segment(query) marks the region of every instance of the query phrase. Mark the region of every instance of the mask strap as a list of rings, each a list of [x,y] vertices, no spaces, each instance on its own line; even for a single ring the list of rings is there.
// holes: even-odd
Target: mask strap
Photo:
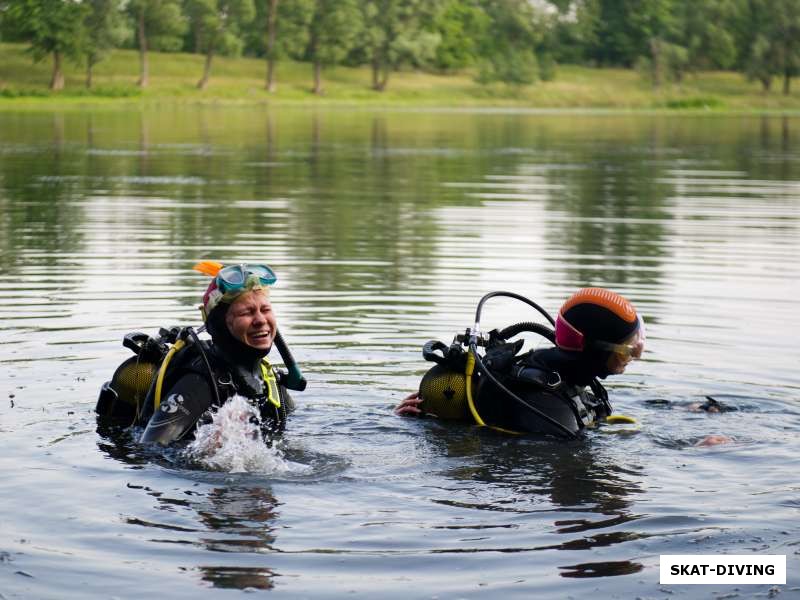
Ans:
[[[563,314],[559,311],[555,325],[555,329],[556,345],[560,348],[571,351],[583,351],[585,344],[584,335],[573,326],[564,318]]]

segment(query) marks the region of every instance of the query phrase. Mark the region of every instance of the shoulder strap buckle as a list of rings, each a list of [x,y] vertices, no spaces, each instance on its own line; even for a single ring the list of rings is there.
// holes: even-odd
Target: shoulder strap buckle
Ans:
[[[559,373],[555,371],[549,371],[546,376],[546,385],[552,389],[558,388],[562,383],[562,379]]]
[[[560,374],[555,371],[544,370],[534,367],[522,365],[517,365],[512,369],[511,376],[518,381],[523,383],[532,384],[541,388],[555,390],[562,386],[562,380]]]

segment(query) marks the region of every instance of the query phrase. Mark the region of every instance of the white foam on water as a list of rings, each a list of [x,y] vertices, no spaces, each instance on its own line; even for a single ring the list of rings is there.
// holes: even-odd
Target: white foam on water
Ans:
[[[260,418],[257,409],[244,397],[234,396],[213,414],[211,422],[198,427],[194,439],[186,449],[187,457],[209,469],[234,473],[243,473],[293,474],[307,472],[311,467],[287,460],[277,444],[267,445],[262,438],[259,424]]]

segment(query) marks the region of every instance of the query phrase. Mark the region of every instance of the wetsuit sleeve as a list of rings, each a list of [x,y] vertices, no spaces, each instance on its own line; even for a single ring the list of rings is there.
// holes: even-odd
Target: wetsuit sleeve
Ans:
[[[159,408],[153,413],[141,438],[141,442],[155,442],[166,445],[182,438],[191,430],[206,410],[212,406],[212,392],[205,377],[195,373],[188,373],[180,378],[168,391],[162,398]]]

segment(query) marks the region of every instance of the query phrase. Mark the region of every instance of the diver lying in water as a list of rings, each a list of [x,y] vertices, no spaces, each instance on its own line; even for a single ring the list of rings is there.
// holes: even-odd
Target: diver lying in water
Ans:
[[[587,288],[578,291],[563,304],[555,320],[541,307],[524,297],[507,292],[494,292],[481,299],[476,312],[475,328],[457,336],[450,348],[441,342],[428,342],[423,350],[425,358],[437,363],[422,379],[419,391],[406,397],[394,410],[399,416],[435,416],[440,418],[464,420],[508,432],[540,433],[575,439],[586,427],[609,417],[612,411],[607,392],[598,380],[610,375],[623,373],[629,363],[642,355],[645,338],[643,321],[629,301],[614,292],[600,288]],[[479,332],[480,312],[485,301],[494,296],[507,296],[526,302],[546,317],[554,329],[538,323],[520,323],[484,336]],[[519,354],[524,340],[509,341],[523,331],[536,333],[546,338],[554,346]],[[478,345],[486,349],[482,357],[478,352]]]
[[[294,407],[286,388],[303,391],[305,382],[277,328],[277,321],[269,299],[269,287],[277,281],[273,271],[265,265],[238,264],[226,266],[209,261],[196,264],[195,269],[214,277],[203,296],[202,312],[211,341],[201,340],[191,328],[163,330],[160,338],[155,339],[139,333],[127,335],[124,344],[138,354],[119,366],[112,380],[103,386],[96,410],[100,416],[121,423],[145,426],[141,442],[155,442],[165,445],[191,436],[198,425],[209,420],[213,411],[235,395],[246,397],[259,414],[262,433],[267,437],[284,429],[287,415]],[[275,343],[290,373],[278,373],[265,358]],[[170,350],[166,345],[167,341],[174,344]]]

